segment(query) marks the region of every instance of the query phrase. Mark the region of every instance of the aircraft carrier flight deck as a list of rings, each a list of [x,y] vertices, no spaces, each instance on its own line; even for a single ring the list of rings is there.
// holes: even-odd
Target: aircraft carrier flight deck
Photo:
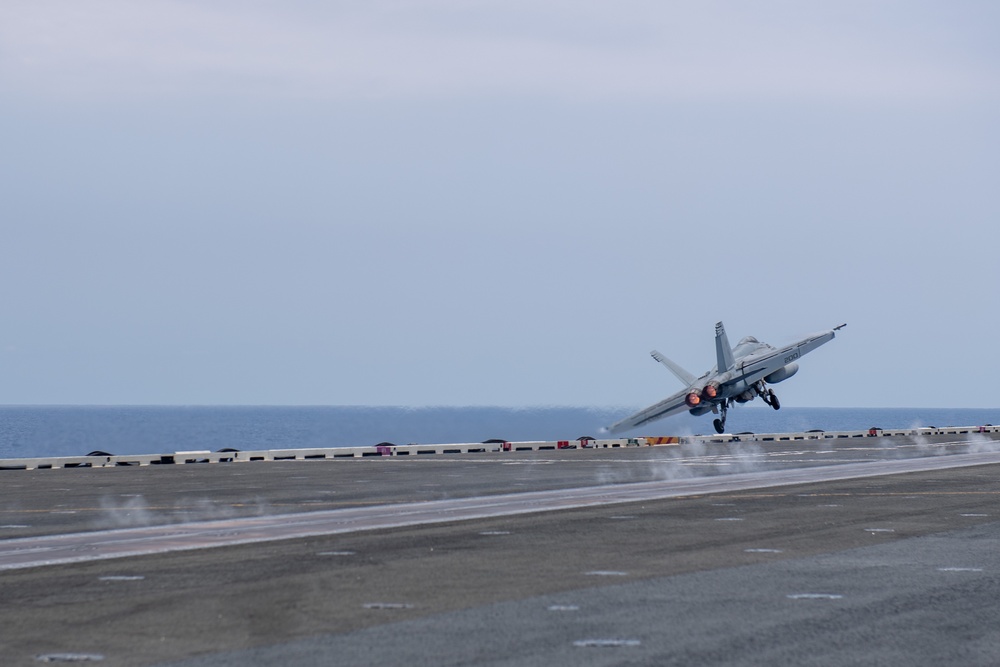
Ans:
[[[685,442],[656,447],[587,448],[260,462],[0,470],[4,491],[0,508],[0,644],[6,665],[89,661],[105,665],[530,665],[997,664],[1000,648],[1000,433],[994,429],[925,435]]]

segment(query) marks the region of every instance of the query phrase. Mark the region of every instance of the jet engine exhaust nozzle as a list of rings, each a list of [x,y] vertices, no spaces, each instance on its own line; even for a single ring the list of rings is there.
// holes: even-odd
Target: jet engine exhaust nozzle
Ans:
[[[692,408],[697,407],[701,402],[701,398],[697,392],[692,391],[686,397],[685,401],[688,406]]]
[[[706,385],[702,390],[701,397],[705,399],[713,399],[717,397],[718,393],[719,385],[713,382]]]

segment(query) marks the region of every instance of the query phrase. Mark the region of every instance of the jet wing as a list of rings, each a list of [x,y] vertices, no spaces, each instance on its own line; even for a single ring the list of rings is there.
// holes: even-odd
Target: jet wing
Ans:
[[[617,433],[635,428],[657,419],[690,410],[685,401],[690,389],[686,388],[657,403],[634,414],[614,424],[608,428],[608,433]]]
[[[776,350],[771,350],[762,354],[753,354],[739,361],[737,365],[742,373],[740,379],[770,373],[797,360],[801,357],[833,339],[836,331],[846,325],[842,325],[830,330],[810,335],[802,339]]]

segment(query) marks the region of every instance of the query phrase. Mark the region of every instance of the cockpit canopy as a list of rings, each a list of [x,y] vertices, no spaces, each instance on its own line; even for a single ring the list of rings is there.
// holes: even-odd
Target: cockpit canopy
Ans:
[[[760,343],[754,336],[747,336],[740,340],[733,352],[734,356],[738,358],[752,354],[763,348],[770,348],[770,346]]]

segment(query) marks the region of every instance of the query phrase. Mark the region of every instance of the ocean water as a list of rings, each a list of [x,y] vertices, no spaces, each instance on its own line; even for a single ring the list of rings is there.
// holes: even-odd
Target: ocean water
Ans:
[[[373,445],[386,441],[396,444],[478,442],[493,438],[515,441],[573,439],[582,436],[601,437],[601,428],[633,412],[631,408],[574,408],[430,407],[422,408],[343,406],[0,406],[0,458],[83,455],[95,450],[118,454],[152,454],[188,450],[217,450],[228,447],[244,450]],[[822,430],[859,430],[877,426],[883,428],[909,428],[921,426],[971,426],[1000,423],[1000,409],[803,408],[785,407],[776,412],[767,407],[739,406],[729,411],[728,431],[775,432]],[[711,415],[696,418],[686,414],[661,420],[626,435],[684,435],[714,433]]]

